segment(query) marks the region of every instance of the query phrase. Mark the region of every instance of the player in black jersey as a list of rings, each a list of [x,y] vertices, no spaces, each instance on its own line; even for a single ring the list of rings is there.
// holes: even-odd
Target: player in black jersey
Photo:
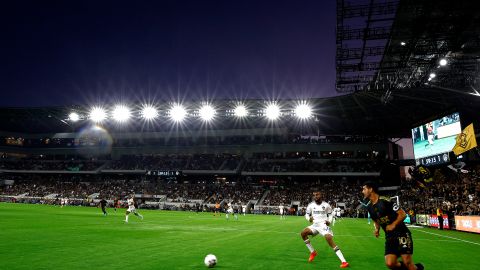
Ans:
[[[107,204],[107,201],[104,199],[103,199],[99,202],[99,206],[100,205],[104,216],[107,216],[106,208]]]
[[[374,236],[378,238],[380,234],[380,226],[384,230],[386,242],[385,243],[385,264],[390,269],[395,269],[420,270],[425,269],[421,263],[414,264],[413,259],[413,242],[410,231],[403,222],[406,216],[406,214],[404,210],[400,208],[398,201],[394,202],[381,198],[378,193],[378,186],[372,182],[364,183],[362,192],[366,200],[367,198],[370,202],[367,207],[375,226]],[[400,256],[403,261],[397,261]]]

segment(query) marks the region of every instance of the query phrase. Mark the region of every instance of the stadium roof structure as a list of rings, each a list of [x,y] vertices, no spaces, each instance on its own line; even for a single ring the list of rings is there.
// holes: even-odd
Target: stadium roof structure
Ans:
[[[480,2],[468,0],[402,0],[390,1],[374,0],[361,4],[351,4],[346,0],[337,0],[337,81],[336,86],[339,93],[350,93],[360,91],[382,91],[387,99],[390,92],[400,89],[435,87],[447,90],[479,94],[477,90],[480,85]],[[358,25],[353,31],[351,25]]]
[[[187,121],[181,124],[168,122],[168,109],[173,104],[167,101],[156,104],[159,109],[159,118],[154,121],[130,121],[118,125],[109,120],[103,123],[109,129],[146,132],[176,128],[199,129],[231,129],[287,127],[294,132],[316,134],[378,135],[388,137],[410,137],[410,128],[427,121],[456,111],[460,112],[462,124],[474,123],[476,129],[480,128],[480,95],[477,91],[480,81],[480,1],[462,0],[362,0],[351,3],[346,0],[337,0],[337,72],[336,85],[337,91],[346,95],[329,98],[315,98],[305,101],[312,107],[313,117],[301,120],[295,117],[294,108],[302,101],[296,100],[277,100],[281,115],[276,122],[265,118],[266,105],[273,101],[253,99],[241,101],[249,108],[249,115],[240,120],[232,115],[237,100],[216,100],[209,102],[216,108],[216,116],[209,124],[199,118],[201,101],[190,101],[183,104],[188,111]],[[74,132],[92,123],[88,118],[89,104],[72,106],[37,108],[0,108],[0,132],[43,133]],[[68,116],[73,110],[81,116],[78,122],[69,121]],[[133,115],[138,114],[139,104],[127,104],[133,111]]]
[[[109,130],[133,132],[166,131],[174,129],[210,129],[215,130],[282,127],[286,127],[293,132],[302,134],[339,135],[375,135],[389,137],[410,137],[410,128],[425,121],[457,111],[461,114],[462,124],[468,124],[474,122],[476,128],[480,127],[480,118],[477,114],[480,110],[480,96],[443,90],[439,88],[421,88],[400,89],[391,93],[388,104],[384,102],[383,92],[375,91],[360,92],[336,97],[311,99],[306,101],[312,108],[313,116],[305,121],[294,116],[294,106],[300,102],[296,100],[281,100],[277,101],[281,111],[279,119],[274,121],[267,119],[265,115],[265,105],[269,102],[261,100],[245,100],[244,103],[249,110],[249,115],[240,120],[232,114],[232,108],[236,101],[230,100],[221,100],[211,101],[212,106],[217,110],[216,118],[207,124],[199,118],[198,113],[199,102],[184,103],[189,113],[185,123],[177,124],[169,120],[167,109],[172,103],[157,104],[160,109],[159,117],[152,121],[146,121],[140,118],[138,110],[132,112],[133,118],[125,123],[119,124],[110,118],[101,125]],[[87,125],[94,124],[88,117],[89,106],[65,106],[60,107],[25,108],[0,108],[0,132],[4,134],[11,133],[49,133],[72,132],[78,131]],[[78,112],[80,120],[76,122],[69,121],[68,116],[72,111]],[[135,104],[130,104],[130,108],[135,108]]]

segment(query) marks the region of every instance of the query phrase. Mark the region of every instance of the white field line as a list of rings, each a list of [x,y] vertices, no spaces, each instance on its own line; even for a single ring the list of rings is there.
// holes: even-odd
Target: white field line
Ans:
[[[457,238],[443,235],[435,233],[424,231],[420,229],[415,229],[415,231],[418,231],[424,233],[429,234],[446,238],[452,239],[458,241],[459,241],[476,245],[479,245],[480,247],[480,243],[470,241]]]

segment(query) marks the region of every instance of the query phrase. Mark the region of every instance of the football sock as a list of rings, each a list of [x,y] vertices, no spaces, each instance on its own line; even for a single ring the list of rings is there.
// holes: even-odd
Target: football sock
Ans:
[[[340,247],[339,249],[337,245],[334,249],[334,251],[339,259],[342,261],[340,262],[346,262],[346,261],[340,249]]]
[[[315,250],[311,244],[309,239],[308,239],[304,241],[306,245],[310,252],[311,253],[315,251]]]
[[[125,221],[128,222],[129,216],[127,215],[126,214]]]

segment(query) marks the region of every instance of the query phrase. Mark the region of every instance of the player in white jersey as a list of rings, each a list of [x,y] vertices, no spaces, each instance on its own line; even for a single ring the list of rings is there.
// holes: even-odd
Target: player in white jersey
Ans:
[[[142,220],[143,220],[143,216],[137,212],[134,199],[134,195],[133,195],[128,199],[127,200],[128,208],[126,211],[125,218],[125,222],[128,223],[129,215],[131,213],[132,213],[138,217]]]
[[[338,247],[333,240],[333,233],[329,226],[332,220],[332,209],[330,205],[322,200],[321,193],[320,191],[313,192],[314,200],[307,206],[305,218],[312,224],[304,229],[301,233],[301,236],[310,252],[309,262],[313,261],[317,253],[313,247],[310,242],[309,235],[314,236],[320,234],[322,235],[341,261],[340,268],[345,268],[349,266],[344,257],[341,251]]]
[[[242,212],[245,217],[246,214],[246,208],[247,206],[246,205],[242,205]]]
[[[279,208],[280,219],[285,219],[285,207],[282,205],[280,205]]]
[[[234,211],[233,207],[231,202],[230,202],[227,204],[226,219],[229,220],[229,214],[234,214],[235,221],[236,220],[238,220],[238,216],[236,212],[237,211]]]
[[[338,206],[334,208],[332,213],[333,217],[332,222],[332,226],[334,226],[336,221],[336,220],[341,218],[341,210]]]

